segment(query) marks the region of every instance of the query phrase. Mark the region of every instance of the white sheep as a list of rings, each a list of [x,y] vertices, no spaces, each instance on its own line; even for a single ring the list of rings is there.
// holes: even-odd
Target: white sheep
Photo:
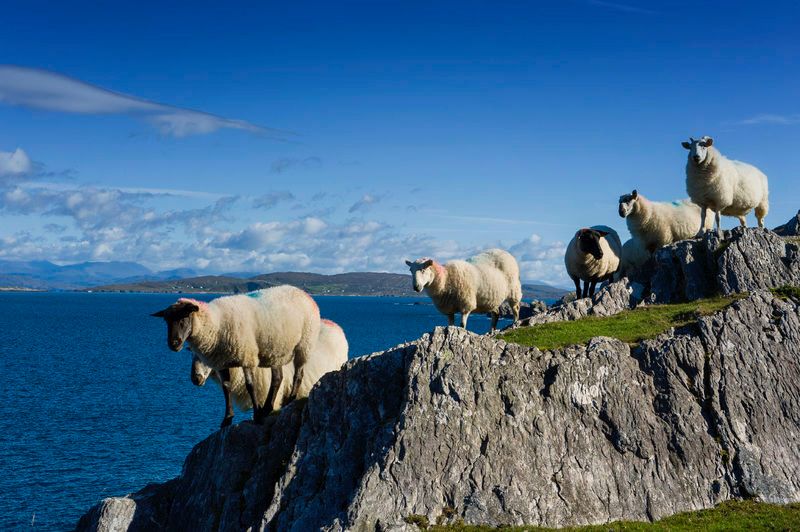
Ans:
[[[468,318],[471,312],[492,313],[491,329],[496,330],[500,305],[508,300],[516,322],[519,318],[519,313],[522,294],[518,263],[511,254],[499,249],[489,249],[467,260],[454,260],[442,265],[431,258],[422,258],[413,262],[405,260],[412,274],[414,291],[420,292],[424,289],[440,312],[447,316],[449,325],[454,325],[456,312],[461,314],[461,326],[466,328]]]
[[[258,405],[253,386],[253,371],[260,366],[271,368],[271,380],[266,402],[267,406],[276,405],[275,398],[283,380],[282,366],[293,361],[295,370],[290,397],[295,397],[304,378],[305,365],[318,339],[320,328],[319,308],[306,292],[291,286],[285,285],[239,295],[220,297],[208,303],[182,298],[169,307],[152,315],[165,318],[168,328],[168,347],[174,351],[180,351],[186,341],[195,355],[219,373],[225,394],[229,394],[230,368],[241,367],[252,404]],[[266,409],[255,407],[254,420],[261,421]],[[232,418],[226,417],[221,426],[230,425]]]
[[[622,245],[620,262],[618,271],[613,278],[615,281],[629,275],[644,265],[650,259],[651,255],[644,247],[640,241],[635,238],[631,238]]]
[[[656,249],[669,244],[694,237],[701,222],[701,210],[699,206],[688,199],[672,202],[652,202],[634,189],[631,194],[622,195],[619,199],[619,215],[625,219],[631,235],[641,243],[646,251],[652,254]],[[709,219],[703,228],[710,230],[713,226],[713,221]]]
[[[759,227],[764,227],[764,219],[769,209],[767,176],[754,166],[726,158],[715,148],[711,137],[705,136],[698,140],[690,138],[689,142],[682,142],[682,146],[689,151],[686,169],[686,188],[691,200],[701,207],[701,222],[697,236],[701,236],[704,232],[707,207],[714,211],[718,234],[722,236],[720,221],[720,214],[737,217],[744,228],[746,224],[746,215],[754,208]]]
[[[342,329],[335,323],[329,320],[321,320],[321,326],[317,343],[308,360],[303,380],[298,391],[297,399],[307,397],[316,382],[326,373],[337,370],[348,360],[348,342]],[[244,373],[241,368],[230,368],[230,395],[226,403],[226,417],[233,417],[233,402],[242,412],[252,408],[253,403],[245,384]],[[253,372],[253,382],[256,401],[259,407],[264,407],[271,380],[271,372],[269,368],[255,368]],[[198,386],[203,386],[210,375],[215,382],[221,385],[221,378],[211,367],[202,362],[198,356],[194,354],[191,372],[191,381]],[[283,366],[284,381],[276,394],[276,402],[278,407],[282,406],[288,394],[285,384],[294,376],[294,364],[290,362]]]
[[[619,267],[622,248],[620,239],[616,231],[606,226],[599,225],[580,229],[571,240],[566,248],[565,263],[568,274],[575,284],[577,298],[593,296],[597,282],[611,280]],[[581,293],[580,280],[584,280],[584,287]]]

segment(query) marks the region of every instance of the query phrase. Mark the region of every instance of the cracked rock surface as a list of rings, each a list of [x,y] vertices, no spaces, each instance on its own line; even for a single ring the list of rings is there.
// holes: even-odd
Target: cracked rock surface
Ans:
[[[726,239],[720,239],[715,232],[710,232],[700,239],[683,241],[658,249],[655,253],[655,270],[651,280],[651,302],[666,303],[710,297],[719,294],[726,295],[786,285],[800,285],[800,251],[798,242],[784,239],[773,232],[763,229],[738,227],[726,233]]]
[[[414,513],[435,520],[485,524],[576,525],[621,519],[648,520],[687,510],[706,508],[731,497],[754,496],[773,502],[800,501],[800,309],[797,302],[777,300],[769,292],[757,290],[720,312],[632,348],[616,339],[599,337],[584,345],[543,352],[454,328],[438,328],[414,342],[348,362],[341,371],[325,375],[306,402],[287,406],[261,426],[244,423],[216,432],[193,449],[179,478],[128,496],[103,500],[81,519],[78,530],[319,530],[417,530],[403,520]],[[631,297],[624,283],[617,283],[617,297]]]

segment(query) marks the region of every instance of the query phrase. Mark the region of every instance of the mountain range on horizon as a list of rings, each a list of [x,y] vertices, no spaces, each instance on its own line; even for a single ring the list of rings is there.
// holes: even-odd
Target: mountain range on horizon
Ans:
[[[181,268],[155,272],[143,265],[135,262],[116,261],[102,262],[84,262],[66,265],[58,265],[48,261],[20,261],[0,260],[0,289],[42,290],[77,290],[101,292],[203,293],[239,293],[282,284],[291,284],[305,289],[313,294],[348,295],[380,295],[403,296],[417,295],[412,291],[408,274],[372,272],[352,272],[329,275],[305,272],[277,272],[262,274],[251,272],[235,272],[220,274],[212,274],[188,268]],[[555,299],[560,297],[568,290],[538,281],[523,281],[523,297],[538,299]]]

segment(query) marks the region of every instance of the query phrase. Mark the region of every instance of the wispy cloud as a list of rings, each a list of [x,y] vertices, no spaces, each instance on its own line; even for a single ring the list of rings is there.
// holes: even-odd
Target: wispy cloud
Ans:
[[[47,70],[9,65],[0,65],[0,103],[59,112],[81,114],[119,114],[132,116],[143,119],[157,127],[163,134],[176,137],[210,133],[222,129],[234,129],[256,134],[268,135],[281,139],[289,133],[256,125],[246,121],[228,118],[201,111],[172,106],[109,90]]]
[[[295,200],[295,195],[288,191],[273,191],[257,197],[253,199],[253,208],[266,209],[270,209],[282,202]]]
[[[652,15],[658,14],[658,12],[656,11],[644,8],[602,0],[586,0],[589,4],[618,11],[629,13]]]
[[[793,125],[800,124],[800,114],[790,114],[786,115],[763,113],[737,122],[742,125],[758,125],[763,124],[786,125]]]
[[[320,166],[322,163],[321,157],[311,156],[310,157],[300,158],[284,157],[277,160],[272,163],[271,168],[271,173],[281,173],[294,167],[312,168]]]
[[[349,208],[348,212],[353,213],[362,210],[366,210],[370,206],[380,201],[380,197],[369,194],[365,194],[362,198],[357,201]]]

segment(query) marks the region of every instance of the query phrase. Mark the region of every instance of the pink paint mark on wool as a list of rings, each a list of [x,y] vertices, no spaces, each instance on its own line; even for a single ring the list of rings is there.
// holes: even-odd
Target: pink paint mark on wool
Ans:
[[[321,322],[324,325],[329,327],[336,328],[341,330],[341,328],[337,323],[332,321],[328,319],[322,319]]]
[[[309,299],[316,309],[318,306],[316,302],[310,294],[303,290],[301,290],[304,295]]]
[[[207,302],[197,300],[192,298],[180,298],[179,300],[178,298],[178,303],[189,303],[197,305],[199,307],[203,308],[207,306]]]
[[[441,276],[445,275],[446,271],[443,265],[435,261],[434,260],[433,265],[433,266],[436,272],[437,276]]]

